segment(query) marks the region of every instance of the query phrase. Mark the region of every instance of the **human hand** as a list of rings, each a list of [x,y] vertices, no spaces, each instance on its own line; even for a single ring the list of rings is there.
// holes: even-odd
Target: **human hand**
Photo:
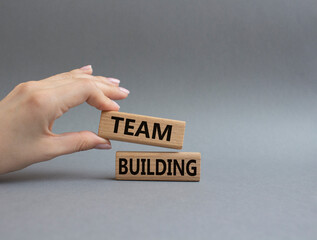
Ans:
[[[53,134],[52,129],[54,121],[70,109],[85,102],[95,107],[100,110],[119,110],[119,105],[112,100],[124,99],[128,96],[129,91],[123,88],[119,87],[119,80],[100,76],[93,76],[91,66],[89,65],[84,67],[60,74],[38,81],[32,81],[19,84],[0,102],[0,174],[9,172],[21,169],[35,163],[48,160],[61,155],[94,148],[101,149],[111,149],[110,140],[101,138],[94,133],[89,131],[72,132],[60,134]]]

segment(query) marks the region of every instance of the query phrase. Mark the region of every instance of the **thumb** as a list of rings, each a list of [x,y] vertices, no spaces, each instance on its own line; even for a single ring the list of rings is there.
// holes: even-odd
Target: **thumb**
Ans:
[[[61,155],[68,154],[76,152],[83,151],[95,148],[98,149],[111,149],[111,144],[109,140],[107,139],[102,138],[98,136],[94,133],[89,131],[81,131],[79,132],[71,132],[60,134],[54,137],[54,139],[52,139],[56,142],[53,144],[54,148],[54,155],[58,156]]]

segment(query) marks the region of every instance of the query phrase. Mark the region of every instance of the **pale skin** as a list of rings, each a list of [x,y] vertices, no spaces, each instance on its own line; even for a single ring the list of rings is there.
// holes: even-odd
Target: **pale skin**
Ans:
[[[105,77],[92,75],[92,67],[89,65],[84,67],[50,77],[42,80],[25,82],[18,85],[3,99],[0,102],[0,174],[6,173],[22,169],[32,164],[49,160],[61,155],[92,149],[111,149],[111,144],[108,139],[104,139],[89,131],[71,132],[60,134],[56,134],[52,132],[54,121],[70,109],[85,102],[94,107],[100,110],[109,110],[118,111],[120,107],[114,100],[119,100],[124,99],[130,94],[128,90],[119,86],[119,80]]]

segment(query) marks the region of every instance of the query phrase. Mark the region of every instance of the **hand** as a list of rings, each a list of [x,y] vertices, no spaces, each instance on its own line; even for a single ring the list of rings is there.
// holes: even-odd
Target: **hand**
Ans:
[[[60,74],[38,81],[33,81],[22,83],[15,87],[0,103],[0,174],[21,169],[35,163],[48,160],[61,155],[94,148],[103,149],[110,149],[111,147],[109,140],[98,137],[95,133],[88,131],[74,132],[59,134],[53,134],[52,129],[54,121],[70,109],[85,102],[95,107],[100,110],[119,110],[119,105],[111,99],[117,100],[126,98],[130,92],[126,89],[119,87],[119,80],[100,76],[93,76],[91,65]]]

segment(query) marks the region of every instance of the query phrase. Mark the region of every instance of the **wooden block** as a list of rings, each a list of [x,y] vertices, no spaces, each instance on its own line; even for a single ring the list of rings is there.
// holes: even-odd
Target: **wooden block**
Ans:
[[[186,122],[160,118],[113,111],[102,111],[100,121],[98,135],[105,138],[122,141],[151,145],[178,149],[182,149],[185,127]]]
[[[201,154],[197,152],[136,152],[120,151],[116,153],[116,180],[154,180],[177,181],[200,181],[200,172]]]

